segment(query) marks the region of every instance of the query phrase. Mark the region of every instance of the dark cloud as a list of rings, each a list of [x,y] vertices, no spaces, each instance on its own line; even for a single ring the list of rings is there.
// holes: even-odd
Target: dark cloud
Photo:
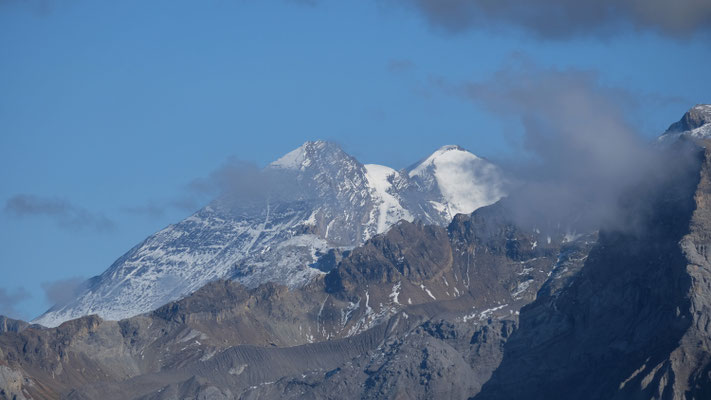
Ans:
[[[540,37],[562,39],[574,36],[592,35],[605,37],[625,29],[642,29],[656,31],[666,35],[681,37],[701,31],[711,31],[711,2],[707,0],[583,0],[579,1],[559,0],[391,0],[411,6],[420,11],[431,24],[451,32],[460,32],[468,29],[485,27],[490,28],[503,24],[517,26]]]
[[[601,85],[596,74],[590,71],[549,69],[541,68],[524,60],[514,63],[497,73],[488,81],[450,84],[441,80],[437,82],[440,88],[473,102],[505,118],[519,120],[523,128],[522,136],[511,135],[510,140],[519,145],[520,157],[502,162],[510,177],[510,200],[521,218],[538,218],[537,223],[548,221],[567,221],[580,230],[585,230],[600,226],[610,226],[620,222],[618,205],[622,196],[632,187],[639,186],[647,177],[660,177],[659,152],[628,122],[630,113],[637,106],[633,94]]]
[[[53,219],[57,225],[63,228],[71,230],[93,230],[99,232],[111,231],[115,229],[115,224],[112,220],[100,213],[94,213],[65,200],[54,198],[49,198],[25,194],[19,194],[10,198],[5,205],[5,212],[18,217],[31,217],[36,216],[47,217]]]
[[[23,301],[30,298],[30,294],[23,288],[16,289],[13,293],[4,288],[0,288],[0,315],[4,315],[13,318],[18,318],[18,312],[16,306]]]
[[[77,297],[77,296],[83,287],[86,281],[84,278],[76,277],[49,282],[40,283],[48,302],[53,305],[61,304],[65,304]]]

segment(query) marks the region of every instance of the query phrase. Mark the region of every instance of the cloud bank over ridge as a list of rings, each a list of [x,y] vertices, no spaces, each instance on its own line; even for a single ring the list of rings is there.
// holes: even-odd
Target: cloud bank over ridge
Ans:
[[[687,168],[688,157],[675,157],[670,160],[630,123],[628,114],[638,106],[633,94],[623,90],[602,85],[596,73],[585,70],[545,68],[524,60],[507,65],[487,80],[453,83],[439,80],[435,83],[447,93],[458,96],[506,119],[521,122],[521,134],[509,133],[509,140],[521,147],[519,156],[499,161],[508,173],[511,185],[508,190],[515,217],[527,223],[566,221],[573,229],[586,230],[602,227],[621,228],[630,222],[621,220],[621,199],[630,195],[631,188],[642,188],[655,179],[663,179]]]

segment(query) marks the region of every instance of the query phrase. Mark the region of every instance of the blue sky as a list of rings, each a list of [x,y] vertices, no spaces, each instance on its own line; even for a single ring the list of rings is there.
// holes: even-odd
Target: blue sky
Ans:
[[[452,25],[422,0],[347,0],[335,2],[283,1],[38,1],[0,0],[0,277],[0,313],[29,320],[44,311],[62,285],[102,273],[119,256],[153,232],[188,215],[198,205],[183,205],[189,182],[209,175],[230,157],[265,165],[307,140],[324,139],[335,141],[359,160],[403,168],[446,144],[456,144],[494,160],[519,156],[520,112],[493,112],[482,99],[472,101],[455,90],[463,84],[492,81],[498,72],[514,66],[551,71],[582,71],[593,77],[596,85],[621,93],[624,115],[641,135],[651,140],[696,103],[711,102],[711,38],[707,24],[681,34],[645,20],[594,22],[594,28],[549,34],[521,21],[502,19],[499,24],[465,20]],[[21,215],[8,212],[10,200],[20,196],[37,206]]]

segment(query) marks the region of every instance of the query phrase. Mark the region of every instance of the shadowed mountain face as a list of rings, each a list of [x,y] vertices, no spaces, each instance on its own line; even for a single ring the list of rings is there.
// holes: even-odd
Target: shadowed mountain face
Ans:
[[[696,139],[707,139],[711,138],[711,105],[707,104],[700,104],[695,106],[687,112],[684,115],[680,120],[672,124],[663,135],[659,136],[659,141],[663,143],[671,143],[681,137]]]
[[[519,329],[513,333],[506,344],[502,363],[475,399],[545,399],[564,398],[587,399],[708,399],[710,358],[709,335],[709,255],[707,244],[711,236],[711,210],[708,203],[710,193],[711,153],[706,149],[702,154],[688,154],[689,159],[698,159],[696,168],[677,171],[668,179],[640,189],[628,204],[628,213],[640,226],[628,231],[600,232],[598,244],[591,251],[585,264],[570,286],[551,296],[542,295],[522,310]]]
[[[514,329],[519,308],[530,301],[548,278],[563,282],[578,268],[595,239],[593,234],[568,243],[564,234],[516,227],[509,220],[502,204],[484,208],[470,216],[458,215],[448,229],[403,221],[354,250],[328,274],[299,289],[269,283],[250,290],[233,281],[215,281],[182,300],[165,305],[156,311],[116,322],[92,316],[70,321],[50,330],[36,325],[0,335],[1,366],[22,379],[21,392],[34,398],[178,398],[207,395],[217,398],[246,398],[320,396],[348,384],[348,397],[408,396],[424,398],[446,394],[457,376],[456,397],[464,398],[477,391],[501,359],[501,343]],[[400,375],[403,368],[412,370],[412,374]]]
[[[693,131],[706,125],[711,123],[711,105],[700,104],[694,107],[685,114],[680,121],[673,124],[669,127],[668,132],[678,132]]]

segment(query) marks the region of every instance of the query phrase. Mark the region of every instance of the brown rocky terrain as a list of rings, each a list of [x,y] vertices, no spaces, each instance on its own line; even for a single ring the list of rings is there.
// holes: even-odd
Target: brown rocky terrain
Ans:
[[[451,391],[453,372],[463,379],[455,397],[465,398],[478,389],[501,359],[501,343],[514,329],[519,308],[532,300],[549,275],[560,279],[581,263],[595,239],[594,234],[566,243],[564,233],[519,228],[506,219],[505,205],[496,205],[470,215],[458,215],[448,229],[403,222],[352,251],[337,267],[300,290],[269,283],[250,290],[232,281],[214,281],[183,300],[168,304],[151,313],[119,321],[107,321],[91,316],[69,321],[53,329],[13,324],[0,335],[0,364],[13,378],[4,378],[2,396],[22,398],[178,398],[202,395],[220,398],[297,397],[333,389],[329,385],[348,385],[352,396],[378,397],[387,393],[395,396],[426,397]],[[399,375],[403,368],[412,368],[412,375]],[[413,385],[425,385],[427,389],[413,389]]]
[[[711,296],[709,254],[706,247],[711,233],[711,213],[708,202],[711,191],[711,151],[707,149],[686,154],[694,168],[677,171],[666,179],[637,192],[638,196],[629,200],[629,214],[640,225],[634,229],[600,232],[598,244],[592,249],[584,266],[570,285],[553,296],[542,295],[521,311],[520,326],[505,344],[503,361],[475,399],[554,399],[561,398],[594,399],[710,399],[711,370],[709,318]]]

